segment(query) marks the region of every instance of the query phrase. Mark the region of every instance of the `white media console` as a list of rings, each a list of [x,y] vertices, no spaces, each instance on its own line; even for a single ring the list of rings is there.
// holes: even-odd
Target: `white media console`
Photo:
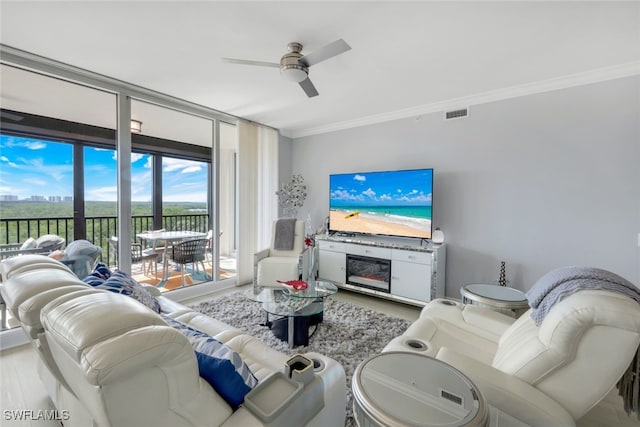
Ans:
[[[339,287],[350,290],[417,305],[423,305],[435,298],[445,297],[445,269],[446,249],[444,244],[434,244],[430,242],[424,246],[417,243],[411,244],[373,238],[354,238],[330,236],[316,236],[319,253],[318,278],[331,281]]]

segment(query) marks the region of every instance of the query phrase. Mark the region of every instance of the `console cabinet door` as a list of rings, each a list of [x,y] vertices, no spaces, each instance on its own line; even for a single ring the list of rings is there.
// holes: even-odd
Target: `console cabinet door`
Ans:
[[[401,261],[393,261],[392,267],[391,288],[391,294],[422,301],[428,302],[432,299],[431,292],[431,265],[414,263]]]
[[[346,254],[343,252],[337,252],[326,250],[321,248],[319,252],[319,278],[324,279],[341,284],[344,284],[346,280]]]
[[[434,297],[431,294],[431,278],[432,272],[429,254],[412,253],[403,251],[394,251],[391,275],[391,293],[398,296],[428,302]],[[407,261],[403,259],[412,260]]]

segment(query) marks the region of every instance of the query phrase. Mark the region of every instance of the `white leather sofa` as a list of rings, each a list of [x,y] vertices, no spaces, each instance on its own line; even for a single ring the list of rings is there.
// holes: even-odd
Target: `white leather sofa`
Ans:
[[[93,288],[82,282],[63,264],[40,255],[29,255],[5,260],[0,265],[3,296],[9,309],[30,338],[40,357],[39,374],[57,409],[69,415],[64,426],[136,427],[219,426],[343,426],[345,421],[346,385],[344,370],[337,362],[320,354],[309,353],[304,356],[314,362],[314,393],[304,391],[279,409],[282,416],[271,419],[261,418],[244,405],[235,410],[199,375],[198,366],[192,346],[180,332],[166,324],[162,317],[131,297]],[[283,371],[288,357],[238,329],[194,311],[165,297],[159,296],[162,312],[219,340],[239,354],[258,380],[256,389],[270,383],[269,379],[275,372]],[[279,406],[281,397],[267,389],[271,405]]]
[[[419,318],[400,336],[391,341],[383,351],[409,351],[429,355],[450,364],[465,374],[476,384],[490,406],[490,418],[492,426],[571,426],[611,391],[630,364],[640,343],[640,305],[632,299],[617,293],[600,290],[582,290],[563,299],[554,305],[540,326],[536,326],[528,311],[517,320],[485,308],[442,299],[433,300],[423,309]]]

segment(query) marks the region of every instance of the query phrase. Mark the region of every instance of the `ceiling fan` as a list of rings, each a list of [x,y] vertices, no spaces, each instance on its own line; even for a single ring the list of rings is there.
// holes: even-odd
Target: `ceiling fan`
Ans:
[[[302,53],[303,45],[298,42],[292,42],[288,44],[288,52],[283,55],[279,63],[227,58],[222,58],[223,62],[246,65],[250,65],[280,68],[281,76],[290,81],[299,83],[302,88],[308,97],[318,96],[318,92],[308,76],[309,71],[309,67],[343,53],[352,48],[342,39],[337,40],[320,48],[309,54],[303,55]]]

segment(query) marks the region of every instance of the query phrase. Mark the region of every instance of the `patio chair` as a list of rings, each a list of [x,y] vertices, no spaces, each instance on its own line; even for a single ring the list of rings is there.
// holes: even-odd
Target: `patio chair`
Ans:
[[[41,235],[38,239],[28,238],[25,242],[21,243],[0,245],[0,260],[18,255],[31,254],[38,254],[47,255],[54,251],[61,249],[65,242],[65,239],[59,236],[52,234]]]
[[[151,267],[153,266],[154,276],[157,280],[157,263],[158,253],[151,248],[143,249],[140,243],[133,242],[131,245],[131,259],[132,263],[142,263],[143,273],[145,275],[151,271]],[[116,257],[116,265],[118,265],[118,236],[112,236],[109,241],[110,246],[114,249]]]
[[[207,233],[207,240],[206,253],[207,259],[212,256],[214,242],[213,237],[213,231],[214,230],[210,229]],[[218,234],[218,237],[221,237],[223,233],[221,230]]]
[[[185,273],[187,264],[193,264],[193,271],[198,271],[198,264],[199,262],[206,276],[206,271],[204,263],[207,244],[208,244],[208,239],[204,238],[201,239],[197,239],[187,240],[174,244],[171,250],[171,259],[180,266],[182,282],[182,286],[186,286],[185,277]]]
[[[160,240],[152,240],[150,244],[146,239],[141,239],[142,251],[146,250],[151,249],[158,255],[155,261],[156,264],[154,268],[157,270],[157,263],[161,260],[167,259],[164,256],[165,251],[171,250],[171,246],[165,243],[164,247],[160,245],[159,246]],[[149,230],[144,231],[144,233],[150,233],[150,234],[163,232],[167,230],[163,229]],[[163,263],[163,275],[168,267],[167,263]]]

